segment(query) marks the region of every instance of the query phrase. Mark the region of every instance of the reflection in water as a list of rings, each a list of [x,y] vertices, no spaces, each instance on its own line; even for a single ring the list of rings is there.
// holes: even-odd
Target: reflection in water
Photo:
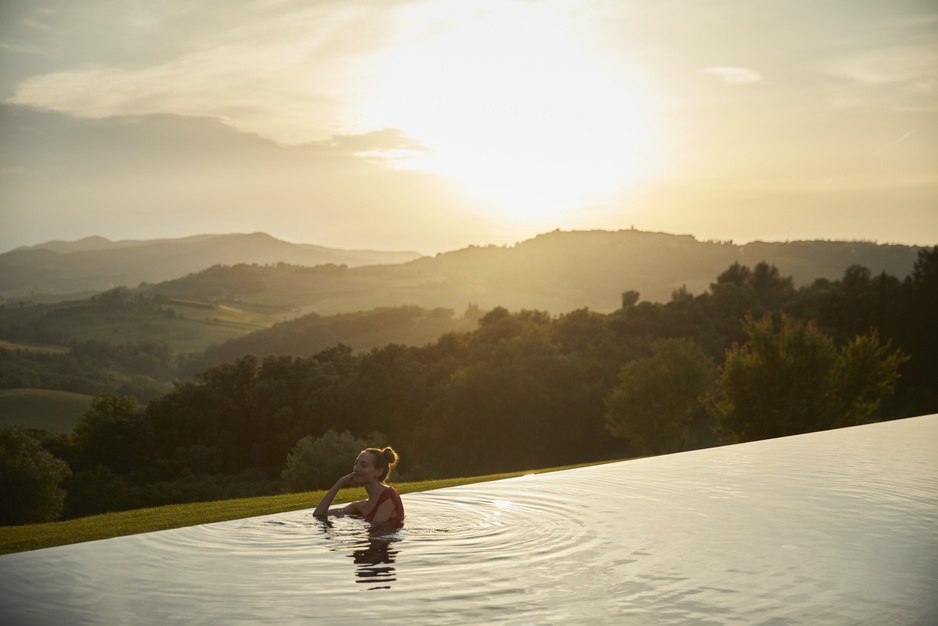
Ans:
[[[398,551],[391,549],[393,543],[399,539],[372,537],[352,551],[352,557],[357,567],[355,574],[358,579],[356,583],[365,583],[378,586],[372,586],[368,589],[390,589],[390,583],[396,580],[394,576],[395,568],[389,565],[393,564]]]
[[[388,589],[396,579],[393,565],[399,552],[394,545],[403,538],[395,529],[377,528],[362,522],[365,526],[357,537],[337,532],[333,519],[317,519],[329,539],[341,541],[341,545],[329,547],[329,550],[335,552],[346,552],[351,548],[350,556],[355,564],[355,582],[370,585],[367,590]]]
[[[408,624],[774,624],[938,624],[938,463],[933,450],[938,437],[938,415],[405,495],[408,518],[404,528],[374,533],[363,519],[333,518],[324,524],[307,510],[0,556],[0,622],[5,626],[24,624],[354,624],[393,617]]]

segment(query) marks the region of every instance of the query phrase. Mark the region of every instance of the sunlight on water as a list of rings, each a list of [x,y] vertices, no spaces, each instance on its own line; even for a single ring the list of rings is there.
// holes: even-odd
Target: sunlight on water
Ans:
[[[362,520],[339,518],[324,523],[301,511],[88,543],[0,557],[0,621],[4,624],[156,624],[352,623],[371,618],[425,624],[551,624],[568,623],[691,624],[938,624],[938,465],[933,450],[938,438],[938,415],[402,496],[408,513],[404,528],[391,532],[371,531]]]

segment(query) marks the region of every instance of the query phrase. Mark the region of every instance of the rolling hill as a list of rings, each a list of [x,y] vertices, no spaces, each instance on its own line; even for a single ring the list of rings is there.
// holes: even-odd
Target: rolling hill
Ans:
[[[513,310],[538,309],[556,314],[584,307],[603,313],[619,308],[623,291],[637,290],[644,301],[668,301],[673,291],[684,287],[692,293],[704,292],[720,273],[736,261],[751,267],[762,261],[777,266],[782,274],[793,278],[797,286],[819,278],[838,279],[849,266],[859,263],[876,274],[884,272],[903,278],[911,271],[920,249],[912,246],[823,241],[737,244],[726,242],[702,242],[688,236],[627,230],[623,231],[554,231],[511,246],[470,247],[394,265],[355,267],[239,266],[214,268],[146,288],[151,292],[175,298],[200,298],[229,303],[289,307],[300,313],[336,314],[413,304],[428,309],[441,307],[460,312],[472,304],[484,310],[500,306]]]
[[[345,265],[351,267],[376,264],[394,264],[408,261],[421,257],[417,252],[389,252],[358,250],[342,250],[307,244],[294,244],[282,241],[263,233],[247,234],[201,235],[178,239],[127,241],[113,242],[101,237],[91,237],[73,242],[53,241],[35,246],[18,248],[0,255],[0,301],[20,299],[47,303],[83,297],[119,286],[135,287],[143,282],[152,283],[172,279],[216,265],[285,263],[308,266],[327,264]]]
[[[797,287],[819,278],[838,279],[852,264],[903,278],[911,271],[920,249],[910,246],[828,241],[734,244],[730,242],[700,242],[690,236],[630,231],[554,231],[511,246],[472,247],[408,261],[351,267],[347,264],[300,265],[285,262],[219,264],[156,284],[101,293],[86,299],[31,305],[13,300],[0,307],[0,338],[23,344],[67,345],[72,340],[96,340],[119,343],[160,340],[177,352],[192,353],[296,319],[297,325],[285,324],[218,352],[244,349],[265,352],[259,344],[289,342],[302,327],[309,350],[331,340],[366,348],[383,339],[365,328],[376,319],[407,317],[386,341],[422,343],[433,339],[431,335],[473,324],[473,316],[463,316],[463,311],[481,312],[500,306],[512,310],[535,309],[557,314],[583,308],[605,313],[619,308],[623,291],[638,291],[643,301],[668,301],[676,288],[699,294],[735,261],[752,267],[763,260],[778,267],[782,275],[792,276]],[[140,249],[143,244],[92,239],[21,252],[65,259],[98,253],[118,264],[122,249],[138,263],[149,255],[153,264],[171,264],[171,255],[181,249],[170,243],[154,242],[146,255]],[[229,259],[253,258],[250,247],[269,250],[270,237],[265,236],[193,237],[180,244],[193,260],[201,244],[214,255],[221,248]],[[400,313],[408,306],[424,310],[413,316]],[[60,277],[62,287],[79,284],[67,276]],[[243,258],[228,245],[240,242]],[[341,317],[363,312],[376,316]]]

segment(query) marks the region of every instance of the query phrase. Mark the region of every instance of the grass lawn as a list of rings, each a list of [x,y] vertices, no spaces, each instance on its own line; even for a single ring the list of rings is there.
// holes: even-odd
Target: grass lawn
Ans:
[[[301,493],[165,506],[104,514],[57,522],[16,526],[0,527],[0,554],[12,553],[128,535],[304,509],[313,509],[326,491]],[[482,476],[413,482],[391,483],[402,494],[515,477],[533,473],[550,472],[596,464],[578,465]],[[342,489],[333,504],[362,499],[366,496],[363,488]]]

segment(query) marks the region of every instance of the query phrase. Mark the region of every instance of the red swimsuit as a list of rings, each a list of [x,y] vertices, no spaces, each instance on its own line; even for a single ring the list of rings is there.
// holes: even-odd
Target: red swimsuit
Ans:
[[[403,506],[398,492],[393,487],[387,487],[380,495],[373,509],[363,517],[367,521],[372,522],[379,508],[386,500],[390,499],[394,503],[395,511],[387,522],[398,523],[403,522],[405,516]]]

